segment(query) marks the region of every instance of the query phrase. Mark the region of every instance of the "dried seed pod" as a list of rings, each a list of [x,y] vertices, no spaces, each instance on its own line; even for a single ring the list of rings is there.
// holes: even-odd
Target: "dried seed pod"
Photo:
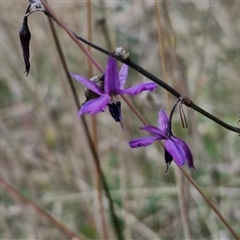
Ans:
[[[28,76],[30,69],[30,64],[29,57],[30,59],[29,45],[31,37],[31,34],[29,30],[28,25],[27,17],[24,17],[22,26],[20,31],[19,32],[20,41],[21,43],[23,56],[25,64],[25,68],[26,76]]]
[[[25,15],[26,16],[27,16],[36,11],[41,11],[46,12],[46,11],[40,0],[29,0],[29,6],[27,11]]]

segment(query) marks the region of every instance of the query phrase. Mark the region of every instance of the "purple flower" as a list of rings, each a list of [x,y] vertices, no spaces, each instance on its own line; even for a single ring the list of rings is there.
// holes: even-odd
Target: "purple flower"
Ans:
[[[125,84],[128,76],[128,65],[123,64],[119,72],[118,73],[117,63],[115,59],[111,57],[109,57],[106,67],[106,70],[104,76],[104,89],[99,88],[97,84],[84,77],[77,75],[73,73],[70,73],[72,77],[92,91],[96,93],[99,97],[95,99],[85,102],[81,108],[79,112],[79,116],[85,113],[88,113],[92,115],[105,110],[106,106],[108,106],[110,113],[117,123],[122,121],[121,113],[121,103],[118,98],[118,95],[122,95],[124,94],[131,95],[135,95],[143,91],[147,90],[152,92],[157,86],[157,84],[152,82],[143,83],[129,88],[124,89]]]
[[[159,112],[158,121],[158,127],[152,126],[145,126],[141,128],[140,129],[144,130],[150,133],[152,136],[135,139],[130,141],[129,144],[131,148],[143,147],[146,146],[150,145],[156,140],[165,140],[164,143],[165,155],[165,159],[167,166],[171,164],[172,160],[174,160],[178,166],[181,166],[185,164],[185,161],[187,161],[189,168],[194,168],[193,162],[193,158],[190,150],[187,144],[181,139],[174,136],[173,137],[171,126],[171,122],[172,114],[175,108],[175,105],[169,117],[167,115],[163,109],[162,108]]]

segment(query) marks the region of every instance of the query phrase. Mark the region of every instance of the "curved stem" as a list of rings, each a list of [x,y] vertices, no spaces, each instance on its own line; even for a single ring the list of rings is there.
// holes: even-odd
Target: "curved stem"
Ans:
[[[92,62],[98,70],[102,73],[105,71],[103,69],[92,56],[77,40],[77,39],[99,51],[109,56],[113,57],[119,61],[126,64],[127,65],[132,68],[146,77],[150,79],[169,92],[174,96],[177,98],[181,97],[181,94],[169,85],[162,80],[146,70],[132,61],[128,58],[126,59],[121,57],[98,46],[76,34],[75,32],[66,27],[64,23],[58,18],[57,19],[56,15],[51,8],[50,9],[47,3],[46,3],[42,0],[40,0],[51,17],[61,26],[84,53]],[[231,131],[238,133],[240,133],[240,128],[235,127],[221,120],[210,113],[206,111],[193,102],[189,97],[189,101],[185,103],[185,105],[193,109],[223,127]]]
[[[102,229],[101,228],[102,239],[107,240],[108,238],[107,228],[106,223],[104,212],[103,201],[101,187],[101,175],[99,175],[95,165],[96,176],[95,181],[97,193],[98,201],[98,213],[100,217],[100,225]],[[86,4],[87,10],[87,32],[89,41],[92,41],[92,13],[91,0],[87,0]],[[95,148],[97,153],[98,153],[98,145],[97,124],[97,119],[96,115],[91,116],[92,137]],[[90,79],[93,75],[93,65],[89,58],[88,60],[88,76]],[[90,54],[92,54],[92,50],[90,46],[88,46],[87,50],[88,50]]]
[[[82,44],[78,41],[77,40],[75,36],[72,31],[68,28],[66,26],[61,20],[57,17],[52,8],[50,8],[48,4],[44,0],[40,0],[42,4],[47,11],[47,16],[51,17],[58,25],[62,27],[69,36],[77,45],[83,52],[87,57],[99,71],[103,73],[104,71],[100,64],[98,63]]]
[[[132,68],[146,77],[150,79],[169,92],[178,99],[182,95],[173,88],[162,80],[157,77],[132,61],[129,59],[125,59],[96,45],[86,40],[80,36],[73,32],[74,36],[81,41],[99,51],[105,54],[113,57],[116,59]],[[185,102],[185,105],[193,109],[223,127],[231,131],[238,133],[240,133],[240,128],[235,127],[231,125],[230,125],[216,117],[210,113],[206,111],[193,102],[192,100],[188,98],[188,101]]]
[[[219,211],[214,205],[206,196],[197,184],[189,174],[181,167],[178,168],[182,171],[182,172],[184,175],[195,188],[200,194],[204,199],[206,202],[210,207],[216,214],[222,222],[228,229],[235,238],[237,240],[239,240],[240,239],[237,234],[233,229],[231,226]]]

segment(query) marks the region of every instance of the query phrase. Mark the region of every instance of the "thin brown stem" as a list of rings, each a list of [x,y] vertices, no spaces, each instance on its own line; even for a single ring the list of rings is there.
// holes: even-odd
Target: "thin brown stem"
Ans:
[[[70,30],[71,29],[67,28],[65,24],[57,16],[53,10],[45,1],[46,0],[40,0],[42,4],[47,11],[57,24],[62,27],[69,36],[77,45],[87,57],[99,71],[103,73],[104,71],[100,64],[99,64],[87,50],[83,45],[83,44],[78,41],[74,35]]]
[[[184,238],[189,240],[192,239],[191,235],[189,217],[189,211],[188,204],[185,192],[184,191],[184,181],[183,176],[180,172],[179,169],[176,169],[175,174],[177,183],[177,190],[179,205],[180,206],[181,220],[184,234]]]
[[[113,203],[113,201],[109,192],[108,186],[104,175],[102,172],[98,154],[94,146],[94,144],[91,138],[91,135],[88,127],[87,122],[84,116],[82,116],[81,121],[83,125],[83,128],[85,132],[89,147],[90,147],[93,157],[94,162],[96,167],[97,175],[100,176],[101,182],[107,198],[109,202],[109,209],[113,222],[113,224],[115,228],[116,234],[119,240],[122,240],[123,238],[121,234],[121,232],[119,224],[115,211]],[[54,39],[60,59],[61,61],[66,74],[67,79],[73,95],[77,109],[78,111],[80,107],[80,103],[74,85],[70,76],[67,72],[67,66],[57,35],[53,25],[51,19],[49,19],[49,23],[53,34]]]
[[[175,174],[177,187],[178,201],[180,209],[182,223],[184,235],[185,239],[191,239],[191,236],[189,224],[188,209],[186,205],[187,201],[184,192],[184,180],[178,169],[176,169]],[[164,53],[165,46],[163,38],[163,32],[160,13],[160,3],[156,0],[155,1],[155,11],[157,26],[159,48],[161,63],[161,67],[163,75],[163,78],[167,84],[169,84],[167,71],[166,68],[165,54]],[[166,90],[166,97],[168,109],[170,112],[170,103],[169,94]]]
[[[126,96],[122,95],[121,96],[121,97],[125,102],[128,106],[134,113],[137,117],[143,124],[144,125],[150,125],[141,114],[131,103],[127,98]]]
[[[58,221],[51,215],[47,212],[32,201],[28,199],[25,197],[13,187],[6,182],[5,180],[0,177],[0,184],[15,201],[20,201],[24,204],[32,208],[38,214],[42,216],[48,220],[50,222],[66,236],[66,238],[71,239],[82,240],[84,239],[70,230],[64,225]]]
[[[96,180],[95,178],[96,183],[96,187],[98,198],[99,212],[100,218],[100,222],[102,229],[102,238],[104,239],[108,239],[105,216],[104,215],[104,211],[102,195],[101,186],[101,177],[98,173],[97,169],[95,164]],[[87,30],[88,40],[92,42],[92,15],[91,4],[91,0],[88,0],[86,4],[87,4],[87,26],[88,32]],[[91,118],[92,138],[96,152],[98,152],[98,146],[97,127],[96,115],[92,115]],[[88,60],[88,75],[90,79],[93,75],[93,65],[89,58]],[[88,52],[92,55],[90,46],[88,46]]]
[[[128,58],[127,59],[108,51],[88,41],[75,33],[74,32],[75,37],[86,44],[103,53],[106,55],[111,56],[121,62],[127,65],[147,78],[150,79],[169,92],[174,96],[177,98],[181,97],[182,95],[172,87],[164,82],[164,81],[160,79],[137,64]],[[210,119],[221,126],[231,131],[238,133],[240,133],[240,128],[238,128],[227,123],[221,120],[210,113],[206,111],[193,102],[190,98],[188,98],[189,100],[183,103],[187,106],[193,109],[203,115],[209,119]]]
[[[160,4],[159,1],[155,0],[155,11],[157,26],[158,39],[159,49],[160,56],[161,62],[161,66],[163,77],[163,78],[167,84],[169,84],[167,72],[166,68],[166,64],[164,50],[163,34],[161,21],[159,5]],[[170,103],[169,94],[166,90],[166,96],[168,108],[169,111],[170,109]]]
[[[100,0],[99,2],[102,15],[101,19],[102,20],[98,22],[98,26],[100,27],[100,30],[102,33],[106,43],[107,49],[111,51],[112,49],[112,43],[110,37],[110,35],[107,23],[107,18],[105,2],[104,0]]]
[[[200,194],[204,199],[209,206],[216,214],[222,222],[227,228],[229,230],[236,240],[238,240],[240,239],[236,232],[234,230],[228,222],[219,211],[214,205],[206,196],[197,184],[192,178],[185,170],[184,168],[180,167],[179,168],[182,172],[184,175],[195,188]]]

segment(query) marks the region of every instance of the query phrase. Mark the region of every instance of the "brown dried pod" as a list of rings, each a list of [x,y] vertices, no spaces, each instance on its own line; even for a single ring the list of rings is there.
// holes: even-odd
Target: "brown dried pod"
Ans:
[[[28,25],[27,17],[24,17],[22,26],[19,32],[20,41],[21,43],[23,56],[25,64],[25,68],[26,76],[28,76],[30,69],[30,64],[29,57],[30,59],[29,45],[31,37],[31,34],[29,30]]]

